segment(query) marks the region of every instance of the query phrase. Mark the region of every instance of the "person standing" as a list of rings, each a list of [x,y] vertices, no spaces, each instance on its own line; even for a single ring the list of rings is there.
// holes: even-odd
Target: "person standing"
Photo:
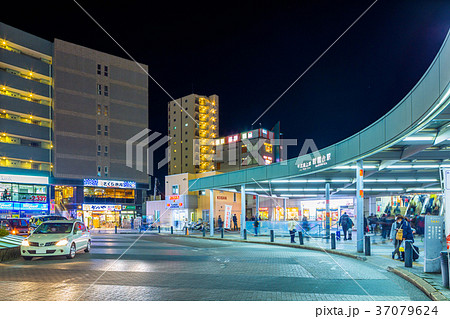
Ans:
[[[236,230],[234,231],[238,230],[238,226],[237,217],[235,213],[232,217],[233,225],[233,230]]]
[[[392,225],[390,234],[390,238],[394,245],[394,250],[392,253],[392,259],[394,259],[397,254],[399,260],[402,260],[402,257],[400,253],[400,248],[402,244],[403,240],[412,240],[414,243],[414,239],[411,227],[408,221],[404,219],[402,215],[396,215],[396,221]]]
[[[258,232],[259,222],[257,218],[256,218],[254,222],[255,237],[256,236],[258,236]]]
[[[218,223],[219,231],[221,231],[223,227],[223,221],[220,215],[219,215],[218,219]]]
[[[295,243],[295,236],[296,232],[295,228],[296,224],[294,220],[289,220],[288,225],[288,229],[290,234],[291,240],[290,242],[293,243]]]
[[[339,226],[342,227],[344,236],[344,241],[348,240],[347,239],[347,233],[350,228],[352,228],[353,224],[352,220],[350,218],[347,213],[348,212],[344,212],[343,216],[342,214],[339,220]],[[352,236],[349,236],[349,240],[351,237]]]

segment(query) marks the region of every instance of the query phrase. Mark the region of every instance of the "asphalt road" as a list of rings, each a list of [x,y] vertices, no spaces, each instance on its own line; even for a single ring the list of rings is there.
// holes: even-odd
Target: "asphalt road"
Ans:
[[[379,301],[406,300],[429,300],[424,294],[411,284],[383,269],[355,259],[306,250],[266,245],[216,241],[152,234],[142,236],[134,235],[94,235],[91,253],[79,253],[73,261],[62,257],[35,258],[31,262],[20,259],[0,264],[0,300],[289,300],[330,301],[375,300]]]

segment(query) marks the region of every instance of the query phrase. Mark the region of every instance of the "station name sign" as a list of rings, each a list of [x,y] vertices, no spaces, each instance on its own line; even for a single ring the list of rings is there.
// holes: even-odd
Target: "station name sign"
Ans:
[[[328,153],[324,155],[315,155],[315,153],[311,153],[309,157],[311,159],[307,160],[303,160],[303,161],[299,158],[296,163],[297,167],[301,170],[307,170],[312,168],[316,168],[327,165],[328,163],[331,159],[331,153]]]
[[[84,186],[102,187],[107,188],[128,188],[135,189],[136,187],[136,182],[132,181],[119,181],[109,180],[89,179],[84,179]]]

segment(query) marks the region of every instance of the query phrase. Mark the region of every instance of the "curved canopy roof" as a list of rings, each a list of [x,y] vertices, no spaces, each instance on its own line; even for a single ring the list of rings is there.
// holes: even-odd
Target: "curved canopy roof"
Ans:
[[[190,191],[206,189],[235,189],[243,185],[247,185],[247,190],[266,194],[290,197],[324,193],[324,182],[330,182],[332,192],[337,193],[354,190],[354,163],[358,160],[364,160],[365,172],[365,187],[374,194],[388,194],[413,191],[436,191],[440,189],[439,180],[439,168],[446,165],[450,166],[450,142],[450,106],[450,50],[449,31],[437,55],[423,76],[408,94],[390,111],[376,122],[361,131],[342,141],[313,153],[301,156],[278,163],[195,179],[189,182]],[[372,183],[376,186],[367,185]]]

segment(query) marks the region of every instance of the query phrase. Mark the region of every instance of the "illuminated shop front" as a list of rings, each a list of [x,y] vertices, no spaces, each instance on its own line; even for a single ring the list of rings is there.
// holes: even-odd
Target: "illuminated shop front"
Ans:
[[[77,217],[83,220],[88,227],[101,228],[112,228],[116,227],[130,228],[133,220],[140,216],[136,203],[136,182],[130,181],[119,181],[91,179],[84,179],[82,193],[83,203],[77,206]]]
[[[48,178],[44,177],[40,177],[13,175],[8,175],[2,174],[0,177],[0,217],[3,218],[7,217],[24,218],[28,218],[35,215],[46,214],[49,212],[48,196]]]
[[[166,204],[166,208],[169,213],[171,217],[171,225],[176,229],[181,229],[189,223],[189,222],[194,221],[195,210],[198,206],[197,197],[193,195],[168,195],[165,200]]]
[[[326,200],[303,200],[301,203],[301,218],[306,217],[307,221],[312,221],[325,222],[326,206]],[[341,215],[345,212],[348,214],[351,219],[355,219],[354,208],[354,198],[340,198],[338,199],[330,199],[330,210],[332,221],[332,225],[337,224]]]

